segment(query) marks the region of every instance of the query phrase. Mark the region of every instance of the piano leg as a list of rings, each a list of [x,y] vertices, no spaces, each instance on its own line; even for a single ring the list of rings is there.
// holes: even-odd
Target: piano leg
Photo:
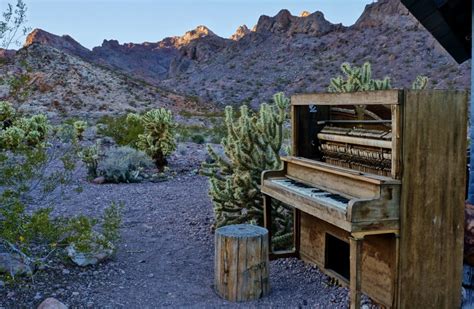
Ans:
[[[359,309],[361,304],[361,267],[362,251],[363,237],[350,236],[350,297],[351,301],[350,308],[353,309]]]
[[[271,197],[267,195],[264,194],[263,197],[264,222],[264,226],[268,231],[268,236],[269,246],[268,245],[270,256],[271,257],[273,252],[272,247],[272,237],[271,224],[272,220],[271,215]]]
[[[301,231],[300,227],[301,217],[301,212],[299,209],[295,208],[293,210],[293,219],[294,223],[293,227],[294,245],[294,252],[296,257],[300,259],[300,231]]]

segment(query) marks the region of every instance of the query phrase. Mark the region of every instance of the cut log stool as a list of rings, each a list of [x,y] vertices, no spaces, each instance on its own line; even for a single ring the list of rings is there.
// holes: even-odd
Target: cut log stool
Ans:
[[[268,294],[270,290],[269,279],[269,259],[268,236],[268,230],[258,226],[247,224],[223,226],[215,231],[215,288],[218,295],[227,300],[232,301],[245,301],[258,299]]]

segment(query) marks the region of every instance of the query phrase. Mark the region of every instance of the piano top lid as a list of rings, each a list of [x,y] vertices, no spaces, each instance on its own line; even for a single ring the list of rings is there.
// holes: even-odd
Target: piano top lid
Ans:
[[[362,172],[342,167],[336,166],[326,163],[314,160],[307,159],[300,157],[288,156],[286,157],[281,157],[282,161],[318,170],[331,173],[361,181],[370,183],[378,185],[389,184],[401,184],[402,181],[388,177]]]
[[[333,93],[322,93],[300,94],[296,94],[291,97],[291,104],[294,105],[396,105],[400,103],[404,90],[393,89],[395,90],[364,91],[363,92]]]

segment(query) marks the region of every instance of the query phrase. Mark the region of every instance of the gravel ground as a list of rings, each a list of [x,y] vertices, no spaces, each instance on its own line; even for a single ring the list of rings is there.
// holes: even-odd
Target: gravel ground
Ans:
[[[271,294],[258,301],[235,304],[221,299],[213,292],[213,261],[214,247],[211,229],[213,218],[211,202],[207,194],[208,184],[205,178],[194,174],[203,149],[186,146],[188,151],[173,158],[172,165],[181,172],[168,181],[157,183],[125,184],[116,185],[112,184],[96,185],[84,182],[82,192],[73,196],[56,207],[58,213],[76,214],[81,213],[97,216],[113,201],[123,201],[125,205],[122,233],[123,240],[114,259],[93,267],[79,268],[66,261],[54,268],[39,272],[30,280],[0,288],[0,308],[34,308],[47,297],[55,297],[72,308],[145,308],[168,307],[219,307],[227,305],[243,307],[301,307],[324,308],[348,308],[348,289],[333,285],[330,279],[314,267],[295,259],[283,259],[271,262],[270,270]]]

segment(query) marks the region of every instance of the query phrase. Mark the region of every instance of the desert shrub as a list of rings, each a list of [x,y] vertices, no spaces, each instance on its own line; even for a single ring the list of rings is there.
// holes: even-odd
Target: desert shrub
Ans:
[[[107,182],[118,183],[126,183],[137,182],[141,180],[145,170],[153,167],[153,163],[149,157],[143,152],[127,146],[121,146],[123,147],[112,148],[105,154],[105,158],[99,162],[98,169],[100,174],[104,176]]]
[[[205,143],[205,139],[203,135],[199,134],[195,134],[191,137],[191,141],[197,144],[203,144]]]
[[[283,136],[283,125],[286,118],[289,101],[281,92],[273,96],[274,104],[262,104],[258,113],[252,113],[247,106],[241,106],[240,115],[236,120],[231,106],[225,108],[226,115],[225,122],[227,129],[227,134],[222,140],[225,156],[220,156],[209,145],[208,150],[213,162],[203,164],[203,174],[209,177],[210,183],[210,188],[209,192],[212,199],[217,227],[230,224],[249,223],[263,225],[263,201],[260,189],[261,175],[262,171],[280,169],[282,165],[279,154],[281,149]],[[284,205],[279,204],[272,208],[274,219],[275,241],[287,239],[291,232],[291,217]]]
[[[200,144],[207,142],[216,144],[221,142],[224,137],[226,133],[226,127],[223,121],[219,117],[211,120],[211,126],[207,127],[198,125],[187,125],[181,124],[177,126],[176,130],[177,134],[176,135],[177,141],[182,142],[192,142]],[[203,138],[205,140],[201,142],[201,137],[194,137],[200,134]]]
[[[44,262],[46,258],[50,259],[52,253],[65,254],[64,248],[74,242],[82,240],[83,244],[93,233],[89,231],[97,225],[97,220],[82,216],[72,218],[62,217],[55,217],[51,215],[53,209],[49,207],[34,208],[30,209],[30,205],[51,205],[64,197],[65,186],[71,183],[74,178],[75,164],[78,158],[79,146],[74,135],[74,130],[71,125],[61,126],[52,126],[43,114],[30,117],[21,117],[7,102],[0,102],[0,137],[0,250],[14,253],[21,256],[23,261],[31,265]],[[114,236],[114,230],[107,231],[117,225],[117,219],[105,214],[102,231],[110,236]],[[107,213],[117,214],[116,205]]]
[[[144,129],[142,123],[136,118],[127,117],[127,115],[123,115],[118,117],[105,116],[101,118],[98,122],[99,125],[97,133],[101,135],[111,137],[118,145],[123,146],[128,146],[136,148],[139,135],[144,133]]]
[[[174,123],[171,111],[162,108],[149,111],[143,115],[133,114],[129,114],[126,121],[133,121],[140,122],[143,126],[144,130],[143,134],[139,134],[137,144],[138,148],[148,154],[154,161],[159,170],[162,170],[167,164],[167,157],[175,151],[176,147],[176,140],[175,136],[176,132],[176,124]]]

